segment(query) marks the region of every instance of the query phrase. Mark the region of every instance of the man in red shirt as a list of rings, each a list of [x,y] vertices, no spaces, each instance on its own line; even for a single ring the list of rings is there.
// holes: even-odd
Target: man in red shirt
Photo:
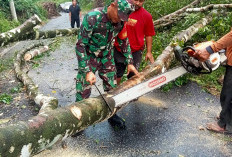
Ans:
[[[144,49],[145,45],[144,44],[144,37],[146,40],[146,44],[147,50],[146,57],[145,59],[150,61],[153,64],[154,60],[152,53],[152,38],[155,34],[155,32],[151,14],[143,8],[143,4],[145,0],[134,0],[135,6],[135,10],[136,11],[131,14],[130,15],[127,23],[121,33],[123,35],[120,37],[124,38],[128,37],[132,53],[133,59],[133,63],[137,70],[139,69],[141,61],[142,61],[142,53]],[[115,46],[114,51],[114,55],[117,72],[117,83],[119,84],[124,73],[126,68],[125,62],[125,58],[122,54],[121,51],[125,51],[120,49],[119,43],[116,41],[114,45]],[[132,77],[135,73],[130,73],[126,76],[129,78]]]

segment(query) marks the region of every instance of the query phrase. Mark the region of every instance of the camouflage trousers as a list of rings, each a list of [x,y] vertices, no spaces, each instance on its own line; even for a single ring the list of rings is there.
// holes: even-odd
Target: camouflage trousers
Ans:
[[[113,88],[116,87],[116,70],[115,65],[114,58],[112,54],[110,54],[107,56],[100,58],[95,57],[95,55],[94,54],[90,54],[88,60],[89,58],[88,66],[89,64],[90,70],[95,74],[97,70],[99,75],[99,76],[103,81],[103,87],[105,91],[108,91]],[[86,73],[81,71],[79,71],[76,78],[76,102],[84,99],[89,97],[91,93],[91,87],[90,83],[86,81]]]

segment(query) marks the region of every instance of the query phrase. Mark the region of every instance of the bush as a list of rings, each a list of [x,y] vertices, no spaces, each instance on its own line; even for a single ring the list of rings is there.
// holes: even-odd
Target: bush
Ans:
[[[15,0],[15,5],[16,11],[18,15],[19,16],[20,16],[21,21],[24,21],[29,18],[35,14],[39,15],[41,19],[46,19],[47,14],[45,10],[42,7],[38,0],[17,0],[16,2]]]
[[[157,1],[153,0],[146,0],[144,4],[145,4],[144,6],[152,15],[154,20],[155,20],[163,16],[173,12],[193,2],[193,0],[184,0],[180,1],[174,0],[161,0]]]
[[[0,33],[5,32],[18,26],[19,24],[19,22],[14,21],[10,21],[4,16],[2,12],[0,12]]]

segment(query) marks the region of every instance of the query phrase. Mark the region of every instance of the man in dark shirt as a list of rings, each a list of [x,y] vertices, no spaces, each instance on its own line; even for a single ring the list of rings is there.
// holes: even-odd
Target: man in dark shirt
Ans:
[[[69,10],[69,19],[71,23],[71,26],[73,29],[76,22],[77,28],[81,27],[80,26],[80,18],[81,10],[79,6],[78,4],[77,6],[77,2],[76,0],[72,0],[72,5],[70,5]]]

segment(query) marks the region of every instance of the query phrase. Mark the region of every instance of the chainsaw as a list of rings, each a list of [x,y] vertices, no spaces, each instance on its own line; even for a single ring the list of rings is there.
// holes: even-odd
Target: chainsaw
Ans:
[[[194,57],[196,53],[196,48],[206,47],[212,44],[211,40],[210,42],[205,42],[192,46],[188,46],[184,48],[182,48],[179,46],[175,46],[174,51],[175,56],[178,61],[180,61],[182,66],[172,69],[168,71],[143,82],[135,86],[112,97],[115,103],[115,108],[120,107],[124,105],[126,103],[131,101],[160,87],[168,83],[189,72],[189,73],[196,74],[208,74],[217,69],[220,65],[220,64],[225,63],[227,59],[225,55],[225,50],[222,50],[213,54],[211,54],[208,60],[204,62],[201,62]]]

